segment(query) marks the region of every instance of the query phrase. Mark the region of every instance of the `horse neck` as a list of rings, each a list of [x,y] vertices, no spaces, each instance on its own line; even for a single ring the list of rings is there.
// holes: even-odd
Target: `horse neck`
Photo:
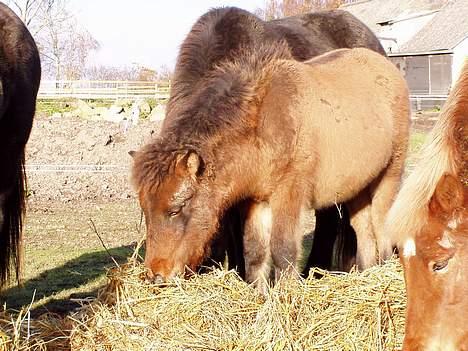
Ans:
[[[220,196],[220,201],[221,207],[226,208],[246,198],[253,198],[262,197],[261,190],[257,185],[257,179],[267,178],[259,175],[259,171],[266,169],[262,166],[260,154],[257,149],[247,143],[228,146],[217,151],[216,157],[215,176],[213,182],[213,188]]]

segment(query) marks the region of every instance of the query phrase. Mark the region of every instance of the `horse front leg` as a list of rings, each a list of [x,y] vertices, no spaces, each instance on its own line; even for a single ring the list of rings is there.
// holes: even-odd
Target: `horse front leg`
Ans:
[[[272,218],[271,209],[268,203],[252,201],[246,204],[246,217],[244,231],[244,254],[246,279],[248,283],[253,283],[260,292],[266,293],[268,289],[268,282],[270,271],[270,243]]]
[[[296,185],[275,193],[270,202],[272,210],[272,219],[271,242],[270,247],[272,260],[275,270],[275,280],[277,281],[283,273],[290,273],[296,270],[297,264],[300,254],[303,234],[301,231],[301,216],[304,204],[303,195],[299,191],[300,187]]]

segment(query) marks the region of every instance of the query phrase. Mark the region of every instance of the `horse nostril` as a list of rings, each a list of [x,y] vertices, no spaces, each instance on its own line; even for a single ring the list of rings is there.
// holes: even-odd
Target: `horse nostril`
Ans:
[[[156,274],[153,279],[152,278],[153,283],[157,284],[161,284],[165,282],[165,280],[160,274]]]
[[[165,282],[165,280],[162,275],[153,273],[152,271],[148,271],[146,277],[145,281],[148,283],[153,284],[161,284]]]

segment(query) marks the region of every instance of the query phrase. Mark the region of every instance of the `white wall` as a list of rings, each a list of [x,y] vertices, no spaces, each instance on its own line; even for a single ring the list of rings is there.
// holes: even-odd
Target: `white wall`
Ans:
[[[378,32],[377,35],[380,39],[382,45],[387,53],[391,52],[395,53],[400,52],[400,47],[407,42],[429,22],[435,15],[435,13],[428,13],[430,14],[422,15],[417,17],[413,17],[406,19],[399,20],[392,24],[383,26]],[[396,39],[396,42],[392,40],[387,40],[384,38],[391,38]]]
[[[467,37],[459,43],[454,49],[453,57],[452,70],[452,85],[455,83],[460,73],[462,67],[466,59],[467,61],[468,59],[468,37]]]

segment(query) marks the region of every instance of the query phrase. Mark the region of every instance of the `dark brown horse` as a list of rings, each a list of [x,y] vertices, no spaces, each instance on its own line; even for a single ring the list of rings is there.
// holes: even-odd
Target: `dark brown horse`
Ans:
[[[255,241],[256,252],[250,264],[252,275],[248,279],[252,281],[265,275],[270,254],[277,273],[296,263],[302,236],[298,231],[301,214],[305,207],[324,208],[336,202],[357,201],[364,212],[358,212],[357,219],[361,226],[356,229],[358,243],[367,244],[368,228],[378,228],[370,234],[380,239],[382,221],[398,187],[408,138],[409,104],[406,84],[396,68],[384,57],[367,49],[340,49],[302,64],[293,58],[287,42],[279,41],[276,46],[260,44],[257,50],[239,51],[236,59],[223,61],[201,79],[186,101],[171,106],[159,137],[135,154],[133,178],[147,222],[147,250],[145,259],[151,275],[166,278],[184,272],[184,266],[195,269],[207,255],[210,241],[218,230],[220,219],[225,210],[243,200],[250,200],[245,234],[251,242]],[[355,105],[365,95],[367,104]]]
[[[25,207],[25,184],[26,180],[24,170],[24,149],[29,136],[35,111],[36,97],[39,85],[41,72],[39,55],[34,41],[24,24],[8,7],[0,3],[0,166],[0,286],[9,278],[11,269],[15,270],[17,279],[19,279],[21,263],[22,223]]]
[[[269,43],[274,46],[279,40],[287,40],[293,58],[302,61],[336,48],[367,47],[380,53],[385,54],[377,38],[365,25],[350,14],[340,10],[324,11],[267,22],[263,21],[246,11],[235,8],[224,8],[210,11],[198,20],[182,45],[176,67],[168,110],[188,99],[199,81],[213,70],[220,61],[235,58],[240,48],[254,50],[261,44]],[[305,269],[306,274],[311,266],[331,268],[331,254],[335,238],[334,233],[342,233],[340,242],[344,242],[349,237],[352,230],[346,217],[348,211],[346,207],[341,208],[346,218],[339,216],[335,206],[328,209],[318,210],[313,252]],[[237,266],[243,276],[242,238],[237,234],[242,232],[246,214],[245,203],[241,206],[234,205],[223,217],[220,223],[220,234],[213,246],[219,253],[212,258],[216,261],[223,257],[223,246],[219,242],[228,241],[229,259],[231,268]],[[348,267],[349,263],[345,262],[340,267]],[[166,120],[170,120],[172,114],[168,113]]]

